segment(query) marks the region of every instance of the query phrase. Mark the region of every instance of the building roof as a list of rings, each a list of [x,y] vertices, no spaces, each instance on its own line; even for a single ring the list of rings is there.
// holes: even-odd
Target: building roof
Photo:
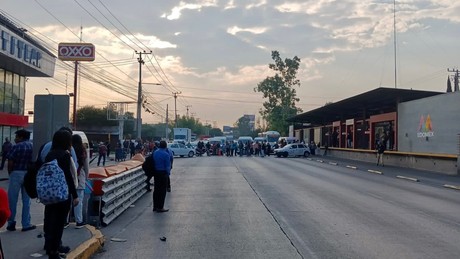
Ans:
[[[288,119],[289,122],[308,123],[314,126],[315,125],[326,125],[336,121],[354,118],[368,118],[369,116],[396,111],[398,103],[420,99],[436,95],[443,94],[443,92],[425,91],[406,89],[388,88],[380,87],[373,90],[345,99],[295,116]]]

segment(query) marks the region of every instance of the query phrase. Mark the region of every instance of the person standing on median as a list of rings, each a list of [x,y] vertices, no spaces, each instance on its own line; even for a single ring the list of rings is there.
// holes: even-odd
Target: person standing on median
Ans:
[[[49,162],[56,159],[60,168],[63,170],[68,188],[69,192],[69,196],[66,201],[45,205],[44,218],[45,243],[44,247],[50,259],[61,258],[60,254],[65,247],[65,254],[69,248],[62,246],[61,241],[65,225],[72,202],[74,206],[78,205],[79,201],[74,180],[72,175],[71,168],[73,164],[70,152],[72,141],[72,134],[66,130],[59,130],[54,135],[50,152],[47,154],[44,162]]]
[[[159,149],[153,153],[153,157],[155,162],[155,166],[156,172],[154,176],[154,181],[153,204],[153,211],[160,213],[169,211],[169,209],[164,208],[164,206],[169,176],[171,169],[171,156],[168,150],[166,141],[162,140],[159,145]]]
[[[32,144],[29,140],[30,138],[30,132],[22,129],[15,132],[15,144],[10,151],[8,157],[8,172],[9,176],[8,199],[10,207],[11,215],[8,220],[7,231],[16,231],[16,223],[15,219],[19,194],[21,191],[22,203],[22,231],[27,231],[35,229],[37,227],[31,224],[30,208],[31,202],[29,197],[24,187],[24,177],[27,171],[27,165],[31,162],[33,149]]]
[[[83,207],[84,194],[85,186],[89,172],[89,165],[88,156],[86,148],[83,143],[82,139],[80,135],[72,135],[72,147],[74,148],[77,158],[76,164],[77,166],[77,175],[78,179],[77,194],[80,201],[74,208],[74,213],[76,225],[76,229],[82,228],[85,224],[83,220],[83,211],[86,211]]]

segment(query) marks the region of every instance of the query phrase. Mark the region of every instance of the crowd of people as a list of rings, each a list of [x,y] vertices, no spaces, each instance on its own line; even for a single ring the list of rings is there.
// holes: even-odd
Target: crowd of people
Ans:
[[[7,169],[9,180],[6,200],[2,196],[3,190],[0,190],[0,221],[2,225],[7,221],[7,231],[17,231],[16,214],[20,195],[22,204],[21,231],[26,232],[37,228],[31,222],[31,215],[30,211],[31,199],[26,189],[26,174],[30,172],[31,168],[38,168],[42,165],[55,160],[65,177],[65,183],[68,190],[68,196],[61,201],[44,205],[44,218],[43,222],[44,238],[44,248],[49,258],[65,258],[65,254],[69,252],[71,248],[62,244],[62,237],[64,228],[69,225],[70,211],[72,207],[75,221],[75,228],[80,229],[86,224],[83,220],[83,200],[85,185],[89,171],[89,163],[86,148],[83,144],[82,138],[78,135],[72,135],[72,131],[65,126],[54,133],[52,140],[40,147],[37,157],[33,157],[33,146],[30,140],[30,132],[22,129],[15,132],[15,144],[8,145],[9,140],[5,139],[6,144],[3,144],[2,155],[7,161]],[[0,250],[2,258],[4,253]],[[36,167],[31,167],[32,163]]]

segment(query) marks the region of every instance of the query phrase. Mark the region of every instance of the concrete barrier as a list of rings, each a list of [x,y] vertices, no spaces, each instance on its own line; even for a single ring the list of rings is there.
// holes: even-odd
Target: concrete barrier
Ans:
[[[384,164],[388,165],[424,170],[449,175],[460,175],[459,170],[460,160],[458,155],[444,154],[413,153],[407,152],[389,151],[385,151],[384,156]],[[371,150],[353,149],[333,148],[329,148],[328,152],[328,156],[374,163],[377,163],[376,151]]]

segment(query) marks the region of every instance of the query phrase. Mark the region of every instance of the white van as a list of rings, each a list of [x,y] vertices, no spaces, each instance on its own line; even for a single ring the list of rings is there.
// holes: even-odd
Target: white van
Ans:
[[[238,142],[242,142],[243,144],[247,143],[251,143],[253,142],[253,138],[249,136],[241,136],[238,138]]]
[[[278,143],[281,143],[283,140],[285,143],[286,144],[290,144],[298,142],[298,139],[294,137],[280,137],[278,141]]]
[[[90,155],[90,148],[88,139],[86,135],[83,131],[73,131],[73,135],[79,135],[82,139],[83,144],[85,147],[87,152],[87,156],[89,159]]]

